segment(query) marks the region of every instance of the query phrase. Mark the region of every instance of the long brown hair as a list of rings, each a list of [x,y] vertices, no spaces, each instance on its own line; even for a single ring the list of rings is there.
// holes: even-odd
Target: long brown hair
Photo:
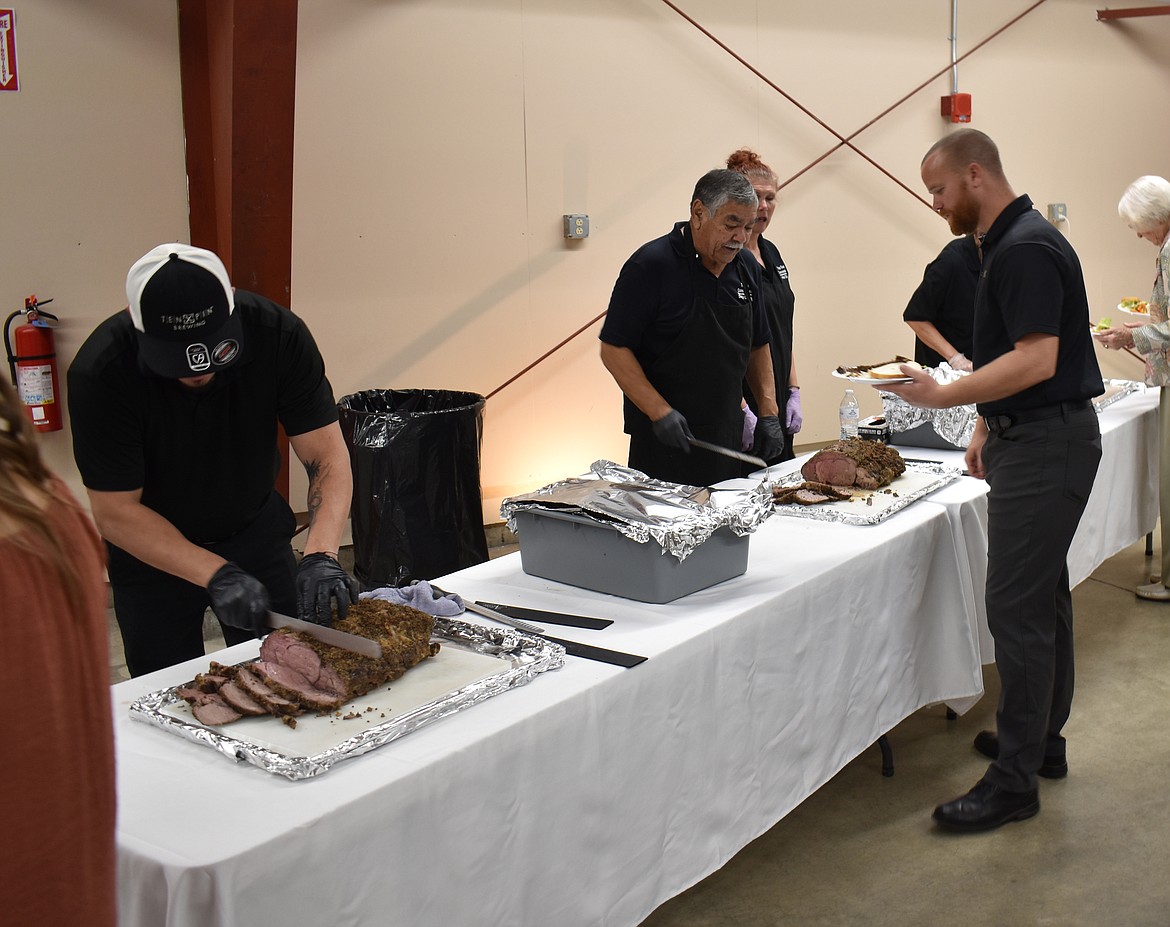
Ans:
[[[46,505],[70,504],[59,500],[51,488],[52,474],[44,464],[36,443],[36,435],[24,412],[12,386],[0,376],[0,516],[29,532],[39,542],[34,549],[48,560],[61,580],[68,600],[76,605],[81,603],[80,589],[65,546],[54,532],[53,526],[46,516]]]

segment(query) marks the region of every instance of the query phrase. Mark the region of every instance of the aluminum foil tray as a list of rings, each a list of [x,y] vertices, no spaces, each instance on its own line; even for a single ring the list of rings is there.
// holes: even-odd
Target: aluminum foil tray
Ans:
[[[916,501],[958,479],[963,474],[960,469],[939,463],[907,462],[905,472],[885,487],[875,490],[851,489],[852,499],[811,505],[789,504],[775,505],[774,510],[777,514],[851,525],[872,525],[877,524]],[[791,486],[804,482],[804,477],[797,470],[772,482],[777,486]]]
[[[714,493],[707,487],[686,486],[652,479],[643,473],[606,460],[593,462],[588,473],[556,482],[531,493],[505,498],[501,504],[501,514],[512,531],[517,531],[516,513],[534,510],[568,512],[606,525],[641,545],[652,539],[663,549],[682,562],[724,525],[740,538],[753,532],[773,513],[769,489],[763,483],[747,481],[745,487]]]
[[[245,718],[220,727],[207,727],[196,720],[175,687],[150,693],[130,704],[131,717],[293,781],[321,775],[338,762],[372,751],[432,722],[535,679],[541,673],[564,665],[564,647],[514,630],[484,627],[453,619],[435,617],[432,639],[441,642],[440,652],[396,680],[342,706],[337,712],[321,715],[308,712],[298,717],[295,730],[271,716]]]
[[[1141,389],[1143,384],[1135,381],[1120,379],[1105,379],[1104,382],[1106,390],[1104,394],[1094,399],[1093,404],[1095,411],[1099,413],[1121,399]]]

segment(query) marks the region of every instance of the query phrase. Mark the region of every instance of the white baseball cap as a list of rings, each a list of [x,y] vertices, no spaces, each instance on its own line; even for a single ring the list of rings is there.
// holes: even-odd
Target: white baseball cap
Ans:
[[[126,289],[129,310],[138,336],[140,358],[150,371],[167,378],[181,378],[205,375],[229,366],[239,357],[242,345],[242,327],[235,309],[232,285],[222,261],[213,252],[182,243],[158,245],[134,263],[127,274]]]

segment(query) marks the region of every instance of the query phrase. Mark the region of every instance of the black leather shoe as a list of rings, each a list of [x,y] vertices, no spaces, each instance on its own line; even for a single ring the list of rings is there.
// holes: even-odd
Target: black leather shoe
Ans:
[[[966,795],[938,806],[933,813],[933,818],[941,827],[959,831],[981,831],[993,829],[1009,822],[1027,819],[1037,814],[1040,807],[1037,789],[1022,793],[1005,791],[981,779]]]
[[[1068,765],[1065,756],[1046,755],[1037,773],[1041,777],[1051,779],[1060,779],[1068,776]],[[998,759],[999,747],[997,734],[990,731],[980,731],[974,739],[973,746],[978,752],[993,760]]]

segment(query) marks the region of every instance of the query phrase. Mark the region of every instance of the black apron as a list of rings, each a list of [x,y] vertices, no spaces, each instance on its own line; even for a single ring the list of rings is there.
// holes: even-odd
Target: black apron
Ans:
[[[781,428],[785,435],[785,451],[769,463],[793,459],[792,438],[785,425],[785,408],[790,395],[789,385],[792,362],[793,322],[795,298],[790,283],[787,269],[777,249],[768,241],[761,239],[759,243],[763,260],[761,301],[772,332],[771,353]],[[744,395],[753,411],[759,415],[758,403],[745,380]],[[745,473],[757,468],[747,465]]]
[[[724,296],[717,287],[715,300],[698,294],[700,285],[716,279],[702,280],[700,275],[709,274],[697,259],[691,266],[691,279],[695,296],[689,316],[680,334],[644,372],[650,382],[670,405],[685,417],[694,437],[737,451],[741,447],[743,426],[742,385],[752,347],[753,333],[752,316],[754,295],[739,268],[740,256],[723,271],[736,276],[748,298],[741,302]],[[694,447],[689,454],[666,446],[653,435],[650,420],[626,399],[626,431],[631,435],[629,466],[657,479],[689,485],[704,486],[740,475],[740,462]]]

